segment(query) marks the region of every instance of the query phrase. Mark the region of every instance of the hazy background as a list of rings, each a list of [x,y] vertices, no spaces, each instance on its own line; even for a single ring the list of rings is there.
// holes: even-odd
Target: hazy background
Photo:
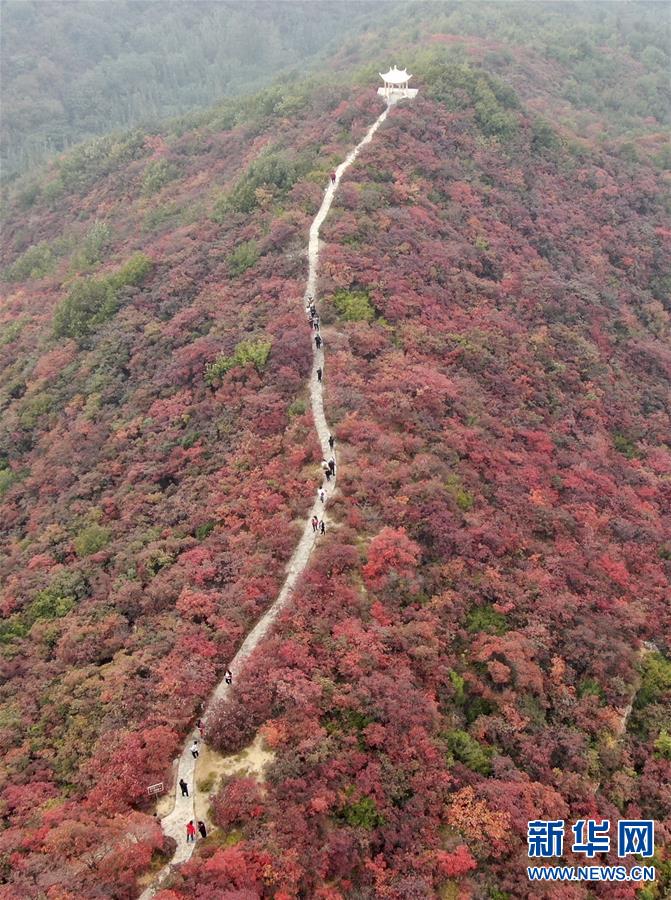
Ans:
[[[2,18],[0,31],[2,112],[0,151],[4,177],[15,175],[82,140],[114,130],[152,126],[164,119],[213,106],[227,96],[256,92],[279,77],[301,79],[307,74],[324,72],[349,79],[352,66],[370,65],[373,79],[376,64],[410,61],[420,46],[431,47],[434,34],[475,35],[492,43],[485,66],[510,81],[529,84],[528,74],[517,62],[518,49],[532,50],[547,68],[546,77],[557,79],[553,89],[574,109],[604,112],[604,129],[636,138],[643,131],[669,122],[669,4],[665,2],[499,2],[398,0],[175,0],[112,0],[59,2],[55,0],[6,0],[0,4]]]
[[[4,174],[18,171],[74,142],[119,127],[133,126],[210,105],[225,96],[263,87],[289,67],[306,70],[320,51],[339,44],[347,33],[365,29],[374,7],[379,15],[386,15],[394,4],[338,0],[334,2],[258,0],[239,2],[192,2],[105,0],[98,2],[31,2],[8,0],[2,4],[1,50],[2,54],[2,157]]]

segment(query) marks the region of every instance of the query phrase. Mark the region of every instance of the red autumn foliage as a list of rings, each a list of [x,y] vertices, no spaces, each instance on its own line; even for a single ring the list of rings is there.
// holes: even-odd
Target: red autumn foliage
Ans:
[[[217,833],[158,897],[428,897],[447,890],[476,897],[496,888],[518,897],[529,818],[655,817],[660,848],[670,831],[669,762],[660,749],[667,695],[636,703],[646,641],[668,651],[669,512],[667,254],[661,176],[647,156],[629,160],[584,137],[542,147],[533,105],[507,108],[515,127],[508,139],[484,133],[474,104],[455,109],[434,97],[429,80],[415,103],[398,107],[346,176],[322,233],[321,296],[327,355],[327,416],[339,443],[339,491],[328,533],[273,632],[236,676],[233,696],[209,718],[206,739],[224,753],[238,752],[263,725],[275,755],[264,782],[235,778],[214,799]],[[311,353],[301,308],[306,232],[322,193],[308,171],[285,196],[271,190],[250,213],[231,213],[223,224],[197,212],[213,184],[228,192],[261,149],[278,145],[310,153],[313,167],[340,158],[378,111],[374,95],[329,87],[302,114],[202,134],[198,129],[144,147],[183,166],[170,191],[178,212],[137,198],[145,160],[140,158],[24,216],[17,199],[10,208],[4,256],[12,263],[30,243],[56,242],[65,226],[80,240],[85,217],[105,216],[113,246],[97,275],[140,248],[154,260],[153,273],[83,345],[54,346],[52,311],[67,291],[68,260],[59,258],[51,273],[9,286],[6,307],[21,328],[2,344],[2,642],[3,853],[18,896],[135,896],[135,878],[165,846],[147,809],[146,786],[168,778],[177,747],[244,635],[276,596],[313,492],[319,458],[303,390]],[[208,384],[203,368],[250,338],[273,340],[266,367],[236,366]],[[370,314],[350,322],[332,298],[340,290],[364,296]],[[235,277],[230,257],[251,240],[259,258]],[[487,40],[468,41],[475,59],[494,52]],[[556,103],[542,78],[533,103]]]

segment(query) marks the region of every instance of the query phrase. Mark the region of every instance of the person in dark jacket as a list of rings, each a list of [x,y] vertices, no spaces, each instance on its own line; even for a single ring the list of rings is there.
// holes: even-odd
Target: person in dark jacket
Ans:
[[[231,672],[228,668],[225,672],[224,677],[225,683],[229,685],[232,684],[233,677]]]
[[[322,340],[319,334],[315,334],[315,343],[316,347],[319,351],[322,345]]]
[[[316,373],[318,382],[322,383],[322,378],[323,372],[321,367],[319,368],[318,368]]]
[[[333,475],[335,474],[335,460],[331,457],[328,462],[328,466],[330,470]]]
[[[199,820],[198,823],[198,830],[200,834],[203,839],[207,837],[207,830],[204,822]]]
[[[328,440],[329,446],[333,451],[335,441],[333,436],[331,434]]]
[[[321,520],[319,524],[319,531],[321,535],[325,534],[325,524],[323,520]]]
[[[180,777],[179,784],[181,791],[181,796],[185,797],[189,796],[188,786],[184,779]]]

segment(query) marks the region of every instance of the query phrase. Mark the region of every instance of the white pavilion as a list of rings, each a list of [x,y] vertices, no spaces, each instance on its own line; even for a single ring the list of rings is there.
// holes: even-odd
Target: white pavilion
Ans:
[[[400,69],[395,66],[384,73],[379,73],[384,82],[384,86],[378,89],[378,94],[386,99],[389,104],[396,102],[401,99],[408,98],[414,98],[418,93],[417,89],[411,89],[407,86],[412,75],[408,74],[406,69]]]

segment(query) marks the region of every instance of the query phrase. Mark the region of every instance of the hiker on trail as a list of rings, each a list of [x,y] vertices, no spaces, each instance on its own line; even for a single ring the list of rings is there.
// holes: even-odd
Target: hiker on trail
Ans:
[[[333,171],[330,176],[332,184],[335,184],[336,180],[336,173],[337,172]]]
[[[186,842],[195,842],[196,836],[196,829],[193,820],[190,820],[186,826]]]
[[[313,327],[315,331],[319,331],[320,329],[319,321],[320,321],[318,316],[313,317]]]
[[[225,683],[229,685],[232,684],[233,677],[231,672],[228,668],[225,672],[224,677]]]
[[[330,482],[330,477],[331,479],[332,473],[331,471],[327,466],[324,470],[324,474],[326,478],[327,482]]]
[[[323,371],[321,367],[317,368],[317,379],[320,384],[322,380]]]
[[[333,475],[335,474],[335,461],[333,457],[331,457],[328,462],[328,466],[330,470]]]
[[[315,344],[318,351],[321,348],[322,344],[322,340],[319,334],[315,335]]]
[[[319,524],[319,531],[321,535],[325,534],[325,524],[323,520],[321,520]]]
[[[330,434],[328,441],[330,449],[333,450],[335,441],[333,436],[331,435]]]
[[[317,515],[313,516],[311,521],[313,532],[314,533],[316,533],[318,529],[318,520]],[[323,492],[320,488],[320,493],[324,493]]]
[[[325,501],[325,492],[323,488],[324,487],[320,487],[318,494],[321,501],[323,504]],[[313,528],[315,532],[317,529],[317,518],[316,515],[313,519]]]
[[[198,823],[198,830],[200,834],[203,839],[207,837],[207,830],[204,822],[199,820]]]
[[[179,784],[180,788],[182,797],[188,797],[189,795],[188,786],[184,779],[180,777]]]
[[[198,741],[194,739],[190,749],[191,751],[192,756],[195,760],[199,756]]]

